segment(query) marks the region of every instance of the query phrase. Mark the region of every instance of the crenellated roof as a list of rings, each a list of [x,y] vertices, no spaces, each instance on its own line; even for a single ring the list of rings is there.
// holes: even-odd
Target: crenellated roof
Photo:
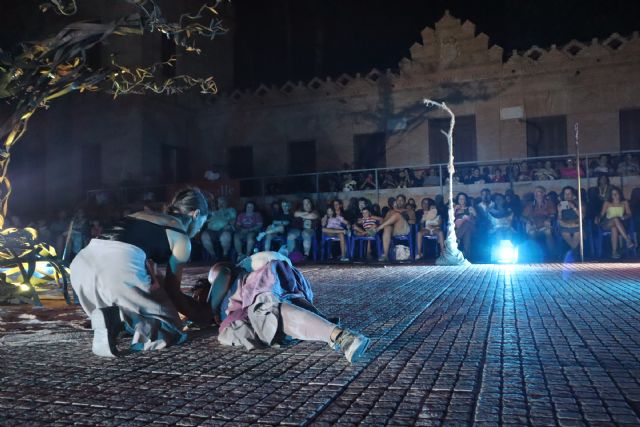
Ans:
[[[288,81],[281,86],[267,86],[262,84],[253,90],[238,90],[226,95],[233,103],[269,103],[290,102],[294,100],[344,95],[346,90],[349,95],[368,94],[372,88],[377,87],[383,82],[393,84],[403,80],[419,79],[421,81],[429,81],[429,75],[445,71],[453,75],[467,69],[487,67],[502,75],[530,72],[535,69],[542,70],[570,65],[574,65],[577,60],[597,63],[604,59],[614,57],[625,60],[632,58],[640,58],[640,37],[637,31],[626,37],[616,33],[603,40],[595,38],[586,43],[574,39],[560,47],[553,45],[548,48],[542,48],[535,45],[525,51],[513,51],[505,61],[503,49],[497,45],[491,45],[489,37],[483,33],[476,34],[476,25],[467,20],[463,22],[446,11],[442,18],[436,22],[434,28],[426,27],[421,33],[422,43],[416,43],[410,47],[410,57],[401,59],[396,70],[387,69],[383,71],[374,68],[365,74],[343,74],[335,79],[315,77],[306,83]]]

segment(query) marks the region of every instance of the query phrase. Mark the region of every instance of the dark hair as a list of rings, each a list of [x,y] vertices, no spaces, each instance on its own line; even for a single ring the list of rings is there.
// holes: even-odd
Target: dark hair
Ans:
[[[333,211],[333,214],[329,217],[337,217],[337,213],[335,209],[334,208],[332,203],[331,203],[329,204],[328,204],[325,210],[325,215],[328,215],[328,211],[331,210]]]
[[[468,206],[470,201],[469,197],[466,193],[462,192],[460,192],[455,196],[454,201],[455,204],[459,204],[459,200],[460,196],[464,196],[465,197],[467,206]]]
[[[171,201],[167,207],[167,211],[168,215],[181,216],[187,215],[191,211],[200,210],[200,215],[208,215],[208,205],[206,197],[201,190],[196,187],[188,187],[176,192]]]
[[[575,198],[576,196],[577,198],[577,191],[574,187],[570,186],[566,186],[562,188],[560,195],[560,199],[564,201],[565,200],[565,196],[564,195],[566,190],[570,190]]]
[[[387,204],[389,208],[393,208],[393,204],[395,203],[395,197],[388,197]]]
[[[620,187],[614,186],[612,184],[609,194],[608,202],[611,203],[613,203],[613,197],[612,195],[614,190],[617,191],[620,197],[620,202],[625,201],[625,198],[623,193]]]
[[[247,207],[249,204],[253,205],[255,211],[256,209],[256,205],[253,201],[249,200],[245,202],[244,207],[244,211],[246,212]]]
[[[603,174],[604,175],[600,175],[597,180],[597,184],[598,186],[600,185],[600,181],[604,178],[606,181],[607,185],[610,185],[610,180],[608,176]]]
[[[423,198],[421,201],[421,206],[422,204],[422,203],[426,201],[427,203],[427,210],[431,209],[432,206],[436,206],[434,205],[436,204],[434,199],[430,198],[426,197],[428,198]]]

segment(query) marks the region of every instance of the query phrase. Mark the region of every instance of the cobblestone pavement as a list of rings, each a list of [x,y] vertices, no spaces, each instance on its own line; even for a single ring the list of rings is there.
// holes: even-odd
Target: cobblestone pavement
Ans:
[[[329,314],[340,314],[345,325],[361,330],[372,338],[372,348],[363,361],[350,366],[342,356],[321,343],[299,343],[289,347],[248,352],[219,346],[213,332],[197,332],[187,344],[161,351],[134,354],[114,360],[97,359],[90,353],[90,331],[60,326],[34,334],[6,334],[0,341],[0,425],[80,424],[87,425],[297,425],[362,424],[375,425],[571,425],[640,425],[640,264],[599,264],[571,265],[548,264],[510,267],[479,265],[466,268],[422,266],[366,267],[319,266],[303,268],[316,293],[318,306]]]

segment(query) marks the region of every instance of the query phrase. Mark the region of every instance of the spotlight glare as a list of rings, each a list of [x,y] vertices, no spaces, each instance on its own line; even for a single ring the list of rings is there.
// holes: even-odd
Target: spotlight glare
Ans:
[[[509,240],[502,240],[493,248],[494,258],[497,263],[504,264],[512,264],[517,263],[518,259],[518,248]]]

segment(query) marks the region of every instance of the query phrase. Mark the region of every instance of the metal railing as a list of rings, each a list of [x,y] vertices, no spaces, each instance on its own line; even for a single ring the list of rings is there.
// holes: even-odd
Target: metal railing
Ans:
[[[378,197],[381,190],[404,188],[424,188],[437,189],[440,194],[444,195],[448,174],[444,163],[433,164],[402,166],[379,168],[343,170],[311,173],[245,178],[239,179],[240,187],[240,197],[249,198],[301,194],[318,196],[323,193],[343,193],[355,191],[374,191]],[[564,163],[569,159],[575,160],[575,155],[557,155],[553,156],[518,158],[505,160],[456,162],[456,175],[460,184],[465,184],[465,177],[474,168],[479,167],[482,175],[483,168],[489,168],[491,173],[498,167],[504,175],[504,182],[513,186],[517,182],[543,182],[549,179],[537,179],[533,176],[528,180],[519,179],[524,176],[515,176],[516,165],[520,168],[523,163],[529,167],[530,172],[550,160],[554,169],[558,169],[559,163]],[[95,189],[87,192],[87,200],[98,201],[102,197],[121,204],[149,201],[163,201],[168,185],[148,185],[146,186],[128,186],[111,189]],[[584,185],[590,185],[589,179],[599,175],[593,164],[601,155],[609,156],[609,166],[615,168],[627,154],[631,154],[638,161],[640,157],[640,149],[616,152],[598,152],[582,154],[580,158],[582,170],[587,181]],[[399,179],[400,171],[405,171],[414,177],[418,174],[418,179],[412,185],[400,186],[395,182],[391,186],[390,177]],[[620,176],[620,184],[624,187],[624,176],[613,170],[610,176]],[[490,186],[496,182],[486,182],[485,185]],[[424,176],[422,171],[429,171]],[[637,171],[634,175],[640,175]]]

